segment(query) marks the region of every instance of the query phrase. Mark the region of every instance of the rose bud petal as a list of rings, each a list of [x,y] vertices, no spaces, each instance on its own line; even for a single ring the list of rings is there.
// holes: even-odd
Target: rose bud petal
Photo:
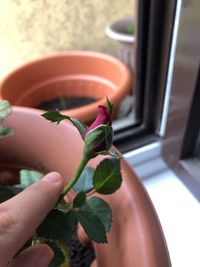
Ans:
[[[111,116],[108,111],[106,107],[101,105],[99,105],[98,108],[98,112],[97,116],[95,120],[87,129],[85,135],[90,131],[97,127],[101,125],[107,125],[107,124],[111,126],[112,124],[112,120]]]
[[[106,107],[100,105],[98,108],[98,114],[95,120],[87,129],[83,136],[83,138],[85,142],[85,151],[87,154],[91,154],[97,152],[106,151],[104,150],[109,150],[112,144],[113,136],[113,131],[111,126],[112,124],[112,120],[110,115]]]

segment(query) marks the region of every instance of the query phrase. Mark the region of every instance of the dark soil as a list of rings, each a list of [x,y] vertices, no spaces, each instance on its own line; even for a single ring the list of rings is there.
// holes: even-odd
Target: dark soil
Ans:
[[[57,109],[59,110],[72,109],[84,106],[92,103],[96,101],[96,99],[89,97],[85,97],[72,96],[68,97],[62,97],[46,102],[44,102],[38,106],[36,107],[40,109],[47,110]]]
[[[69,242],[69,253],[71,260],[71,267],[89,267],[92,262],[95,258],[95,255],[94,250],[92,246],[82,246],[82,245],[76,236],[74,236]]]

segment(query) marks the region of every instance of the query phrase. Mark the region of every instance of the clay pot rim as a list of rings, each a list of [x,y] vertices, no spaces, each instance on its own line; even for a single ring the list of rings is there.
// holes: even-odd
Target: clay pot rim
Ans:
[[[4,86],[12,77],[35,64],[39,64],[45,61],[57,59],[65,57],[78,57],[87,58],[91,58],[98,59],[104,62],[107,62],[114,65],[118,68],[121,73],[121,79],[120,84],[116,87],[117,88],[106,95],[108,96],[103,97],[93,103],[80,107],[72,109],[63,110],[62,112],[70,115],[68,116],[80,118],[84,121],[84,117],[86,118],[85,122],[90,122],[94,117],[97,113],[97,109],[98,105],[106,105],[107,102],[106,97],[108,97],[111,103],[117,108],[120,102],[125,96],[129,94],[133,80],[132,74],[130,69],[119,59],[111,55],[105,53],[93,51],[81,50],[74,51],[73,49],[68,51],[60,52],[53,53],[39,58],[26,63],[18,67],[13,70],[6,76],[0,82],[0,99],[2,99],[2,95],[5,90]],[[16,102],[16,106],[22,106],[18,105]]]
[[[130,22],[135,23],[134,17],[132,16],[128,16],[117,20],[113,21],[110,25],[106,27],[105,32],[106,35],[112,39],[120,42],[131,43],[135,43],[136,39],[135,34],[124,33],[117,30],[118,25],[122,24],[120,23]]]
[[[13,74],[26,68],[36,63],[39,63],[45,60],[48,60],[65,56],[74,56],[81,57],[79,56],[95,57],[97,58],[106,60],[120,66],[120,71],[121,71],[128,76],[126,73],[128,72],[129,74],[131,73],[128,67],[119,59],[111,55],[101,52],[86,50],[67,50],[69,51],[64,51],[52,53],[45,55],[29,61],[29,62],[22,64],[22,65],[15,68],[11,71],[10,70],[9,74],[4,77],[0,82],[0,88],[2,84],[12,77]]]

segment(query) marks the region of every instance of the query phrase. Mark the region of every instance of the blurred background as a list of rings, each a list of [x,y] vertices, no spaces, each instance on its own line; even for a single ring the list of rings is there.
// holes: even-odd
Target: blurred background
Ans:
[[[105,34],[105,28],[113,21],[122,17],[129,16],[134,16],[136,8],[134,0],[123,0],[119,1],[111,0],[72,0],[47,0],[0,0],[0,7],[0,78],[6,75],[9,71],[22,64],[33,59],[59,51],[74,50],[90,50],[99,51],[114,55],[117,55],[117,47],[114,41],[109,38]]]

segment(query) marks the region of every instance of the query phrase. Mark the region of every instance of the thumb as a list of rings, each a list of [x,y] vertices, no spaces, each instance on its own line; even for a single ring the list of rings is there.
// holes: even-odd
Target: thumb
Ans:
[[[28,248],[19,254],[8,266],[9,267],[47,267],[49,264],[53,256],[53,252],[52,251],[47,245],[41,244],[39,245],[35,245],[31,247]]]
[[[60,194],[63,188],[63,180],[59,174],[55,172],[52,172],[43,177],[43,178],[34,184],[30,186],[19,194],[5,202],[0,205],[0,248],[1,246],[0,255],[0,266],[3,266],[12,259],[25,243],[32,234],[37,227],[57,202]]]

